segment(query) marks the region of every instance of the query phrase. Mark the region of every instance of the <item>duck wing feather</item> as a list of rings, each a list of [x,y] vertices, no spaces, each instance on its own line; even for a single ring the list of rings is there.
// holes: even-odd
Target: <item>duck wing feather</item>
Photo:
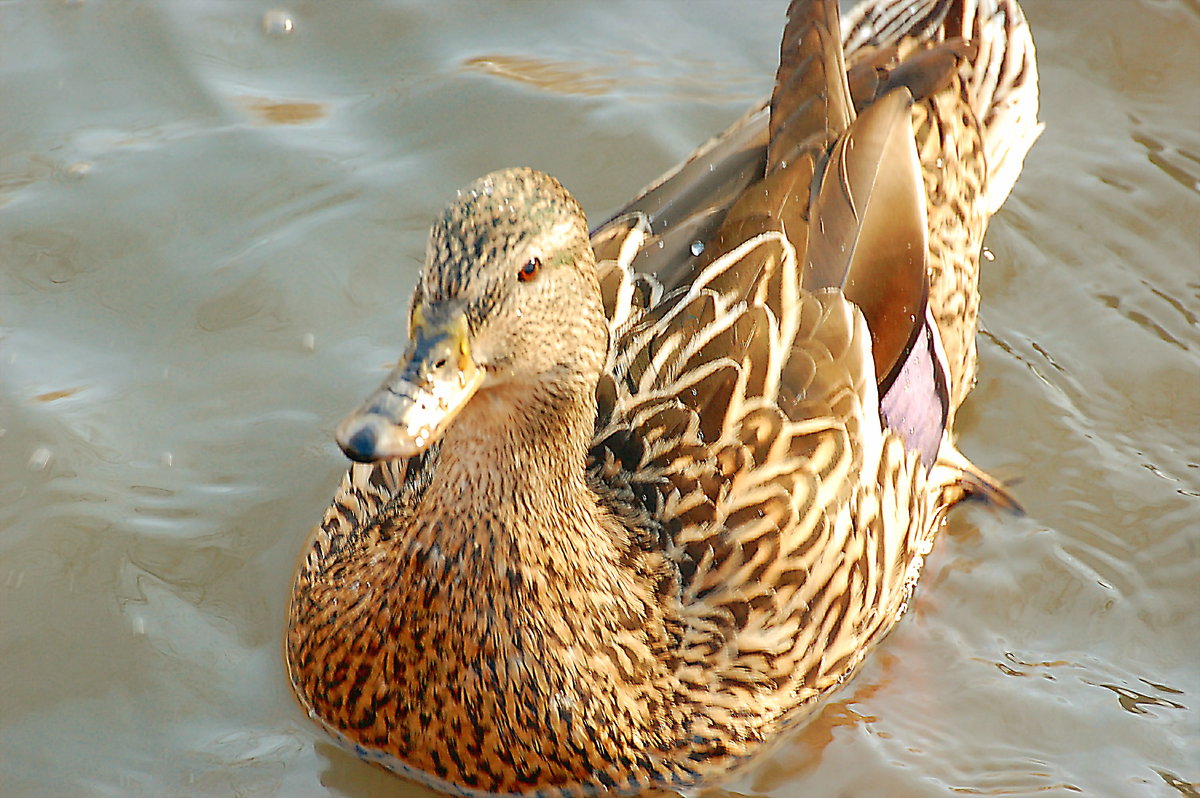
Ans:
[[[765,143],[758,111],[734,125],[735,136],[703,149],[681,171],[660,181],[595,233],[603,294],[612,327],[609,360],[598,389],[599,409],[590,473],[599,490],[625,518],[632,499],[654,528],[647,539],[677,571],[673,589],[682,624],[680,678],[709,693],[730,694],[730,706],[754,706],[766,714],[833,686],[856,663],[865,642],[892,616],[915,541],[902,522],[889,540],[862,509],[876,489],[884,460],[900,479],[912,480],[903,446],[881,430],[876,358],[890,369],[925,321],[924,191],[912,139],[909,92],[899,87],[856,118],[842,60],[836,9],[832,3],[796,2],[792,5]],[[740,186],[717,202],[689,202],[672,184],[692,169],[724,186]],[[734,158],[736,166],[708,168],[718,156]],[[886,213],[890,205],[906,206],[903,214]]]

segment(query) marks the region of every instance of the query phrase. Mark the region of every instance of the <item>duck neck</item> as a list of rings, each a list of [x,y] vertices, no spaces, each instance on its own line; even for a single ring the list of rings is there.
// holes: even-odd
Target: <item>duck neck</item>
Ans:
[[[527,386],[491,388],[477,394],[454,422],[443,438],[434,473],[423,503],[426,518],[436,521],[438,545],[443,551],[461,546],[488,551],[501,546],[525,556],[541,558],[550,552],[594,546],[588,537],[602,537],[600,514],[595,496],[585,479],[586,458],[596,411],[594,389],[584,377],[572,375]],[[579,534],[564,535],[563,529],[579,530]],[[438,511],[443,506],[455,508],[449,512]]]

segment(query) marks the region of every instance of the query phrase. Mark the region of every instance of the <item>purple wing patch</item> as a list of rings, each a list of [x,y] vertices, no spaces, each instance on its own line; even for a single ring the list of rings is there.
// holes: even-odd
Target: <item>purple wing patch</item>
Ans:
[[[921,460],[927,469],[935,462],[948,416],[949,398],[948,387],[948,367],[935,323],[927,310],[925,321],[894,380],[881,397],[880,410],[884,423],[900,436],[909,450],[918,452]]]

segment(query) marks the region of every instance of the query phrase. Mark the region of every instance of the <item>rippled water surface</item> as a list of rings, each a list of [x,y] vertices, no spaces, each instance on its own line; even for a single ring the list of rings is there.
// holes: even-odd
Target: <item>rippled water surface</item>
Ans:
[[[0,794],[7,796],[418,796],[426,793],[358,762],[328,744],[291,701],[281,669],[281,626],[293,561],[344,467],[330,432],[403,347],[403,311],[431,216],[459,184],[496,167],[528,163],[559,175],[597,220],[769,91],[785,3],[297,2],[262,24],[270,6],[238,0],[40,2],[0,3],[0,724]],[[1200,11],[1195,0],[1026,0],[1042,64],[1044,134],[988,238],[980,382],[961,419],[962,448],[983,466],[1018,482],[1024,518],[972,506],[954,513],[907,619],[819,718],[725,788],[735,794],[861,796],[1020,795],[1197,796],[1200,767]]]

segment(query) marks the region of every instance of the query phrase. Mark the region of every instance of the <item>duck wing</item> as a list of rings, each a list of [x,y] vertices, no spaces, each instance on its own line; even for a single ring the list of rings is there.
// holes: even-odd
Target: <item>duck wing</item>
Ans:
[[[865,312],[874,340],[873,351],[880,383],[894,377],[899,362],[916,337],[927,292],[924,277],[922,219],[896,217],[883,209],[891,203],[907,212],[923,210],[920,180],[911,180],[912,158],[896,152],[911,140],[903,94],[891,91],[904,83],[872,83],[870,103],[859,99],[858,106],[872,109],[865,119],[856,121],[843,61],[836,10],[831,5],[798,3],[789,10],[776,86],[769,104],[757,108],[657,182],[593,233],[605,299],[615,328],[628,319],[631,298],[644,308],[648,286],[636,286],[638,274],[652,277],[666,293],[691,283],[707,265],[761,232],[783,230],[805,257],[808,218],[815,206],[822,225],[838,225],[814,238],[816,248],[805,264],[805,288],[840,287]],[[899,70],[911,83],[944,84],[948,77],[943,64],[926,60]],[[749,286],[756,280],[743,263],[729,273],[729,279]],[[832,154],[838,179],[825,179],[824,171]],[[884,72],[871,64],[871,75]]]
[[[924,192],[912,138],[909,91],[899,86],[855,116],[843,64],[835,1],[792,3],[768,122],[753,113],[733,128],[733,140],[716,141],[597,231],[602,281],[613,328],[608,367],[598,387],[599,411],[590,472],[599,493],[628,518],[630,501],[649,519],[643,545],[654,547],[674,568],[683,655],[679,678],[767,717],[837,684],[896,615],[927,518],[907,500],[917,475],[901,441],[882,432],[877,373],[894,365],[925,323]],[[675,180],[712,179],[719,201],[692,201]],[[886,534],[879,517],[881,479],[900,485],[886,501],[901,513]]]

